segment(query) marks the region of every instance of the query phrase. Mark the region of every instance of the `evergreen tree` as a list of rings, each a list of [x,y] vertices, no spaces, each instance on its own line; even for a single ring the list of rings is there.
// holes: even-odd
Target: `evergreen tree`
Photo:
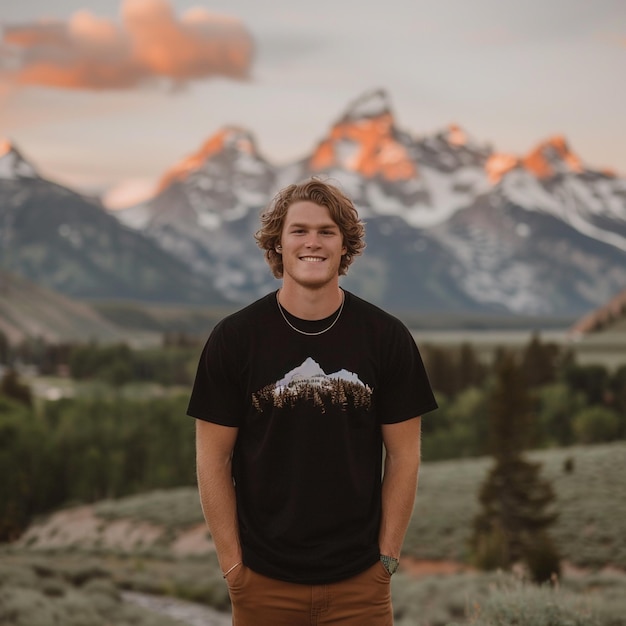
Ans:
[[[457,369],[454,356],[450,350],[430,345],[425,345],[422,350],[430,381],[434,390],[453,397],[458,392],[459,388],[457,377]]]
[[[620,425],[618,437],[622,438],[626,438],[626,364],[618,367],[611,377],[610,386],[612,397],[612,404],[618,415],[620,420]]]
[[[11,368],[6,371],[0,381],[0,394],[17,401],[29,407],[32,405],[32,395],[30,387],[21,381],[17,372],[17,371]]]
[[[495,462],[480,490],[479,497],[482,508],[475,519],[471,545],[476,565],[485,569],[500,567],[506,569],[518,562],[524,562],[535,580],[546,580],[559,572],[559,556],[547,533],[547,529],[557,518],[552,508],[555,498],[551,485],[540,476],[540,465],[526,460],[523,453],[529,442],[532,429],[532,418],[530,410],[530,398],[526,389],[523,372],[511,353],[501,353],[496,366],[494,385],[489,396],[490,449]]]
[[[604,404],[609,394],[609,374],[608,370],[604,365],[596,364],[591,364],[587,365],[572,365],[566,368],[563,375],[566,383],[571,388],[573,392],[582,392],[585,396],[588,404],[595,404],[600,405]]]
[[[460,348],[458,359],[458,376],[459,392],[471,387],[478,387],[483,384],[487,374],[487,369],[485,365],[481,363],[472,345],[468,343],[463,343]]]
[[[5,365],[9,363],[11,350],[10,349],[10,343],[7,335],[0,329],[0,364],[5,364]]]
[[[532,388],[542,386],[556,381],[559,364],[560,351],[558,345],[551,343],[543,343],[536,332],[524,349],[522,359],[522,367],[527,384]]]

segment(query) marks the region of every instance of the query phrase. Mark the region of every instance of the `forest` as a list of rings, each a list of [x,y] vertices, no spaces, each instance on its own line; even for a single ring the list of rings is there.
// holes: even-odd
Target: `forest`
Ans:
[[[195,485],[193,420],[184,415],[201,345],[183,335],[167,336],[159,348],[133,350],[126,345],[71,344],[55,346],[35,341],[11,348],[0,339],[0,362],[9,363],[0,382],[0,473],[14,479],[0,482],[0,541],[18,537],[34,516],[70,503],[91,502],[162,488]],[[527,450],[626,440],[626,364],[612,371],[601,365],[577,365],[572,353],[535,335],[509,364],[520,374],[514,378],[521,389],[507,389],[512,398],[522,393],[529,397],[520,447]],[[455,350],[427,345],[421,349],[440,408],[423,420],[423,461],[485,456],[490,453],[489,401],[500,365],[508,353],[504,346],[490,363],[481,362],[469,343]],[[36,396],[27,382],[28,376],[19,374],[19,364],[27,364],[42,378],[64,381],[68,396],[52,400]]]
[[[615,521],[622,518],[620,498],[613,496],[606,479],[606,464],[619,464],[626,436],[626,365],[579,364],[569,347],[545,341],[536,333],[518,350],[502,345],[488,361],[470,342],[453,348],[425,343],[420,347],[440,408],[423,419],[423,468],[417,508],[406,538],[406,557],[446,562],[450,560],[490,572],[511,571],[522,562],[532,580],[552,584],[562,573],[562,565],[599,569],[611,562],[621,569],[626,562]],[[184,414],[202,344],[186,334],[170,333],[158,347],[132,349],[128,345],[60,344],[31,341],[12,346],[0,335],[0,472],[6,479],[0,482],[0,542],[9,548],[2,560],[18,559],[4,574],[0,567],[0,587],[22,567],[33,582],[44,570],[70,588],[73,574],[10,549],[34,522],[59,510],[90,503],[110,515],[136,506],[139,519],[145,502],[155,497],[166,517],[179,509],[175,498],[185,498],[188,520],[166,522],[169,536],[202,521],[195,492],[194,421]],[[625,587],[619,579],[580,578],[578,590],[601,589],[597,620],[567,591],[551,597],[541,586],[534,591],[507,578],[504,591],[488,600],[491,573],[482,578],[444,578],[422,583],[400,575],[395,584],[396,621],[400,624],[445,624],[508,625],[511,614],[520,615],[520,602],[535,606],[535,612],[519,625],[617,625],[622,604],[611,599]],[[224,610],[229,602],[209,560],[204,563],[210,573],[204,585],[178,580],[201,567],[199,560],[172,561],[172,556],[139,554],[110,567],[124,580],[114,585],[197,599]],[[417,619],[417,598],[439,597],[440,606],[430,607],[427,622]],[[55,554],[55,563],[68,559],[70,569],[95,555],[85,551]],[[501,618],[481,621],[462,593],[480,598],[480,606]],[[165,579],[145,581],[143,559],[169,572]],[[94,566],[93,576],[103,576],[100,566]],[[464,614],[470,622],[450,621]]]

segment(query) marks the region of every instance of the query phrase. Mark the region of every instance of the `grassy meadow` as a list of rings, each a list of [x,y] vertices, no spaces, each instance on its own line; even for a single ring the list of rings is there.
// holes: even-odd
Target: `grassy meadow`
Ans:
[[[542,475],[551,482],[556,492],[559,517],[551,532],[563,557],[572,565],[588,568],[601,568],[610,564],[626,570],[626,478],[626,442],[616,442],[611,444],[552,449],[528,453],[528,459],[542,463]],[[471,522],[478,509],[477,497],[479,485],[492,462],[488,457],[426,463],[422,465],[416,508],[405,540],[405,552],[421,559],[466,561]],[[427,437],[422,445],[428,446]]]
[[[419,346],[431,345],[454,349],[465,343],[470,343],[484,362],[491,362],[498,350],[503,346],[514,350],[521,351],[536,331],[533,325],[523,328],[464,328],[455,330],[447,328],[439,329],[415,329],[411,332]],[[542,341],[556,344],[562,349],[571,350],[580,365],[599,364],[611,369],[615,369],[624,363],[626,352],[626,328],[618,327],[613,332],[593,333],[583,337],[569,334],[567,326],[544,328],[540,333]]]
[[[527,329],[440,331],[431,328],[416,339],[430,360],[429,372],[438,385],[439,412],[424,418],[422,467],[417,502],[405,541],[403,563],[392,584],[396,626],[622,626],[626,624],[626,421],[626,338],[621,335],[570,342],[562,329],[541,333],[545,343],[529,342],[533,332]],[[0,390],[0,473],[17,479],[0,482],[0,529],[8,543],[0,544],[0,624],[8,626],[129,626],[181,624],[124,601],[126,591],[178,598],[229,613],[229,597],[203,521],[195,486],[193,421],[183,415],[201,346],[186,333],[165,334],[162,345],[133,349],[123,345],[25,345],[13,353],[5,348],[5,362],[33,363],[8,385],[4,378]],[[557,521],[549,530],[562,558],[562,573],[547,586],[531,584],[524,570],[481,572],[472,569],[469,540],[479,504],[476,496],[494,460],[485,454],[489,425],[489,401],[496,370],[493,360],[502,345],[517,352],[534,408],[535,441],[525,456],[541,465],[541,475],[555,488]],[[152,332],[171,322],[168,316],[151,324],[140,318]],[[449,354],[436,353],[439,346],[451,349]],[[470,342],[474,355],[460,348]],[[569,350],[581,366],[572,366]]]
[[[492,626],[620,626],[626,614],[626,486],[626,442],[539,451],[529,455],[541,463],[544,476],[553,482],[558,501],[559,518],[552,531],[566,566],[555,586],[541,587],[525,582],[523,573],[477,572],[467,566],[452,574],[413,575],[407,566],[392,581],[397,626],[448,626],[457,625]],[[140,610],[120,602],[120,589],[170,595],[228,610],[228,596],[214,555],[209,549],[181,558],[171,549],[182,534],[203,521],[195,488],[185,487],[102,501],[92,506],[93,514],[102,521],[92,536],[73,543],[71,538],[52,549],[46,534],[32,532],[47,525],[44,517],[18,543],[5,546],[0,555],[0,623],[9,625],[66,624],[87,626],[112,623],[119,625],[143,623]],[[417,502],[405,544],[406,561],[450,561],[466,565],[468,536],[475,511],[478,487],[492,461],[486,458],[423,463]],[[108,524],[128,519],[135,524],[149,524],[164,530],[152,542],[145,540],[124,548],[101,541]],[[47,621],[41,615],[63,615],[78,606],[80,621]],[[157,625],[170,623],[164,619],[146,622]]]

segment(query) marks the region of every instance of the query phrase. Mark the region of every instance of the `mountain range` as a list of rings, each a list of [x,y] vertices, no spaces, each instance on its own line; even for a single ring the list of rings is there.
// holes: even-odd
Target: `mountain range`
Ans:
[[[0,265],[5,271],[22,276],[38,284],[66,295],[86,299],[137,299],[151,301],[225,303],[224,299],[199,277],[190,272],[184,263],[164,251],[154,241],[140,233],[123,225],[105,210],[99,199],[88,197],[41,177],[34,166],[26,160],[15,146],[5,143],[0,149]]]
[[[501,154],[454,125],[430,135],[418,136],[398,127],[387,92],[374,89],[353,101],[303,160],[278,166],[264,157],[249,129],[224,127],[193,154],[164,174],[155,195],[145,203],[109,212],[98,202],[41,178],[15,147],[8,146],[0,158],[0,224],[3,246],[10,250],[9,268],[70,295],[93,298],[120,297],[168,301],[243,304],[277,287],[253,238],[259,213],[281,186],[316,175],[338,183],[352,198],[366,224],[367,248],[342,281],[343,286],[376,303],[396,311],[494,313],[576,317],[602,304],[626,287],[626,179],[610,171],[593,169],[574,153],[563,136],[550,137],[525,156]]]

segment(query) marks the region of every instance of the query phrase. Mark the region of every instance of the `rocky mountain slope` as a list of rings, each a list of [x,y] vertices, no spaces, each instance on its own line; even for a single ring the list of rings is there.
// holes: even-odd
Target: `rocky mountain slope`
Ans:
[[[563,136],[549,137],[526,155],[501,154],[455,125],[421,137],[399,127],[387,93],[378,89],[355,99],[302,160],[284,165],[273,164],[261,153],[249,129],[224,127],[190,156],[164,174],[156,194],[146,202],[117,211],[104,211],[101,204],[43,179],[12,145],[0,149],[0,236],[3,267],[70,295],[94,298],[118,298],[239,305],[277,287],[254,240],[259,213],[281,186],[316,175],[338,183],[354,200],[367,227],[367,249],[343,281],[344,286],[394,311],[490,313],[577,317],[601,305],[626,287],[626,178],[591,167],[575,154]]]
[[[343,285],[396,310],[445,311],[495,311],[537,315],[581,315],[626,287],[626,180],[610,172],[593,170],[574,154],[563,137],[554,136],[523,157],[496,153],[489,145],[478,143],[456,124],[430,136],[417,137],[397,127],[387,93],[376,90],[357,99],[333,125],[307,157],[296,163],[275,167],[261,155],[249,131],[226,127],[197,152],[164,175],[158,194],[148,202],[114,213],[120,221],[148,235],[159,245],[208,280],[230,301],[245,302],[275,286],[252,237],[258,225],[258,213],[281,185],[315,175],[337,181],[354,200],[367,224],[367,251],[352,268]]]
[[[0,148],[0,266],[11,273],[19,274],[41,285],[71,296],[86,298],[133,298],[154,301],[197,302],[224,301],[209,285],[192,273],[185,264],[167,254],[152,240],[125,226],[104,210],[99,200],[86,197],[67,188],[44,179],[13,145],[5,144]]]

